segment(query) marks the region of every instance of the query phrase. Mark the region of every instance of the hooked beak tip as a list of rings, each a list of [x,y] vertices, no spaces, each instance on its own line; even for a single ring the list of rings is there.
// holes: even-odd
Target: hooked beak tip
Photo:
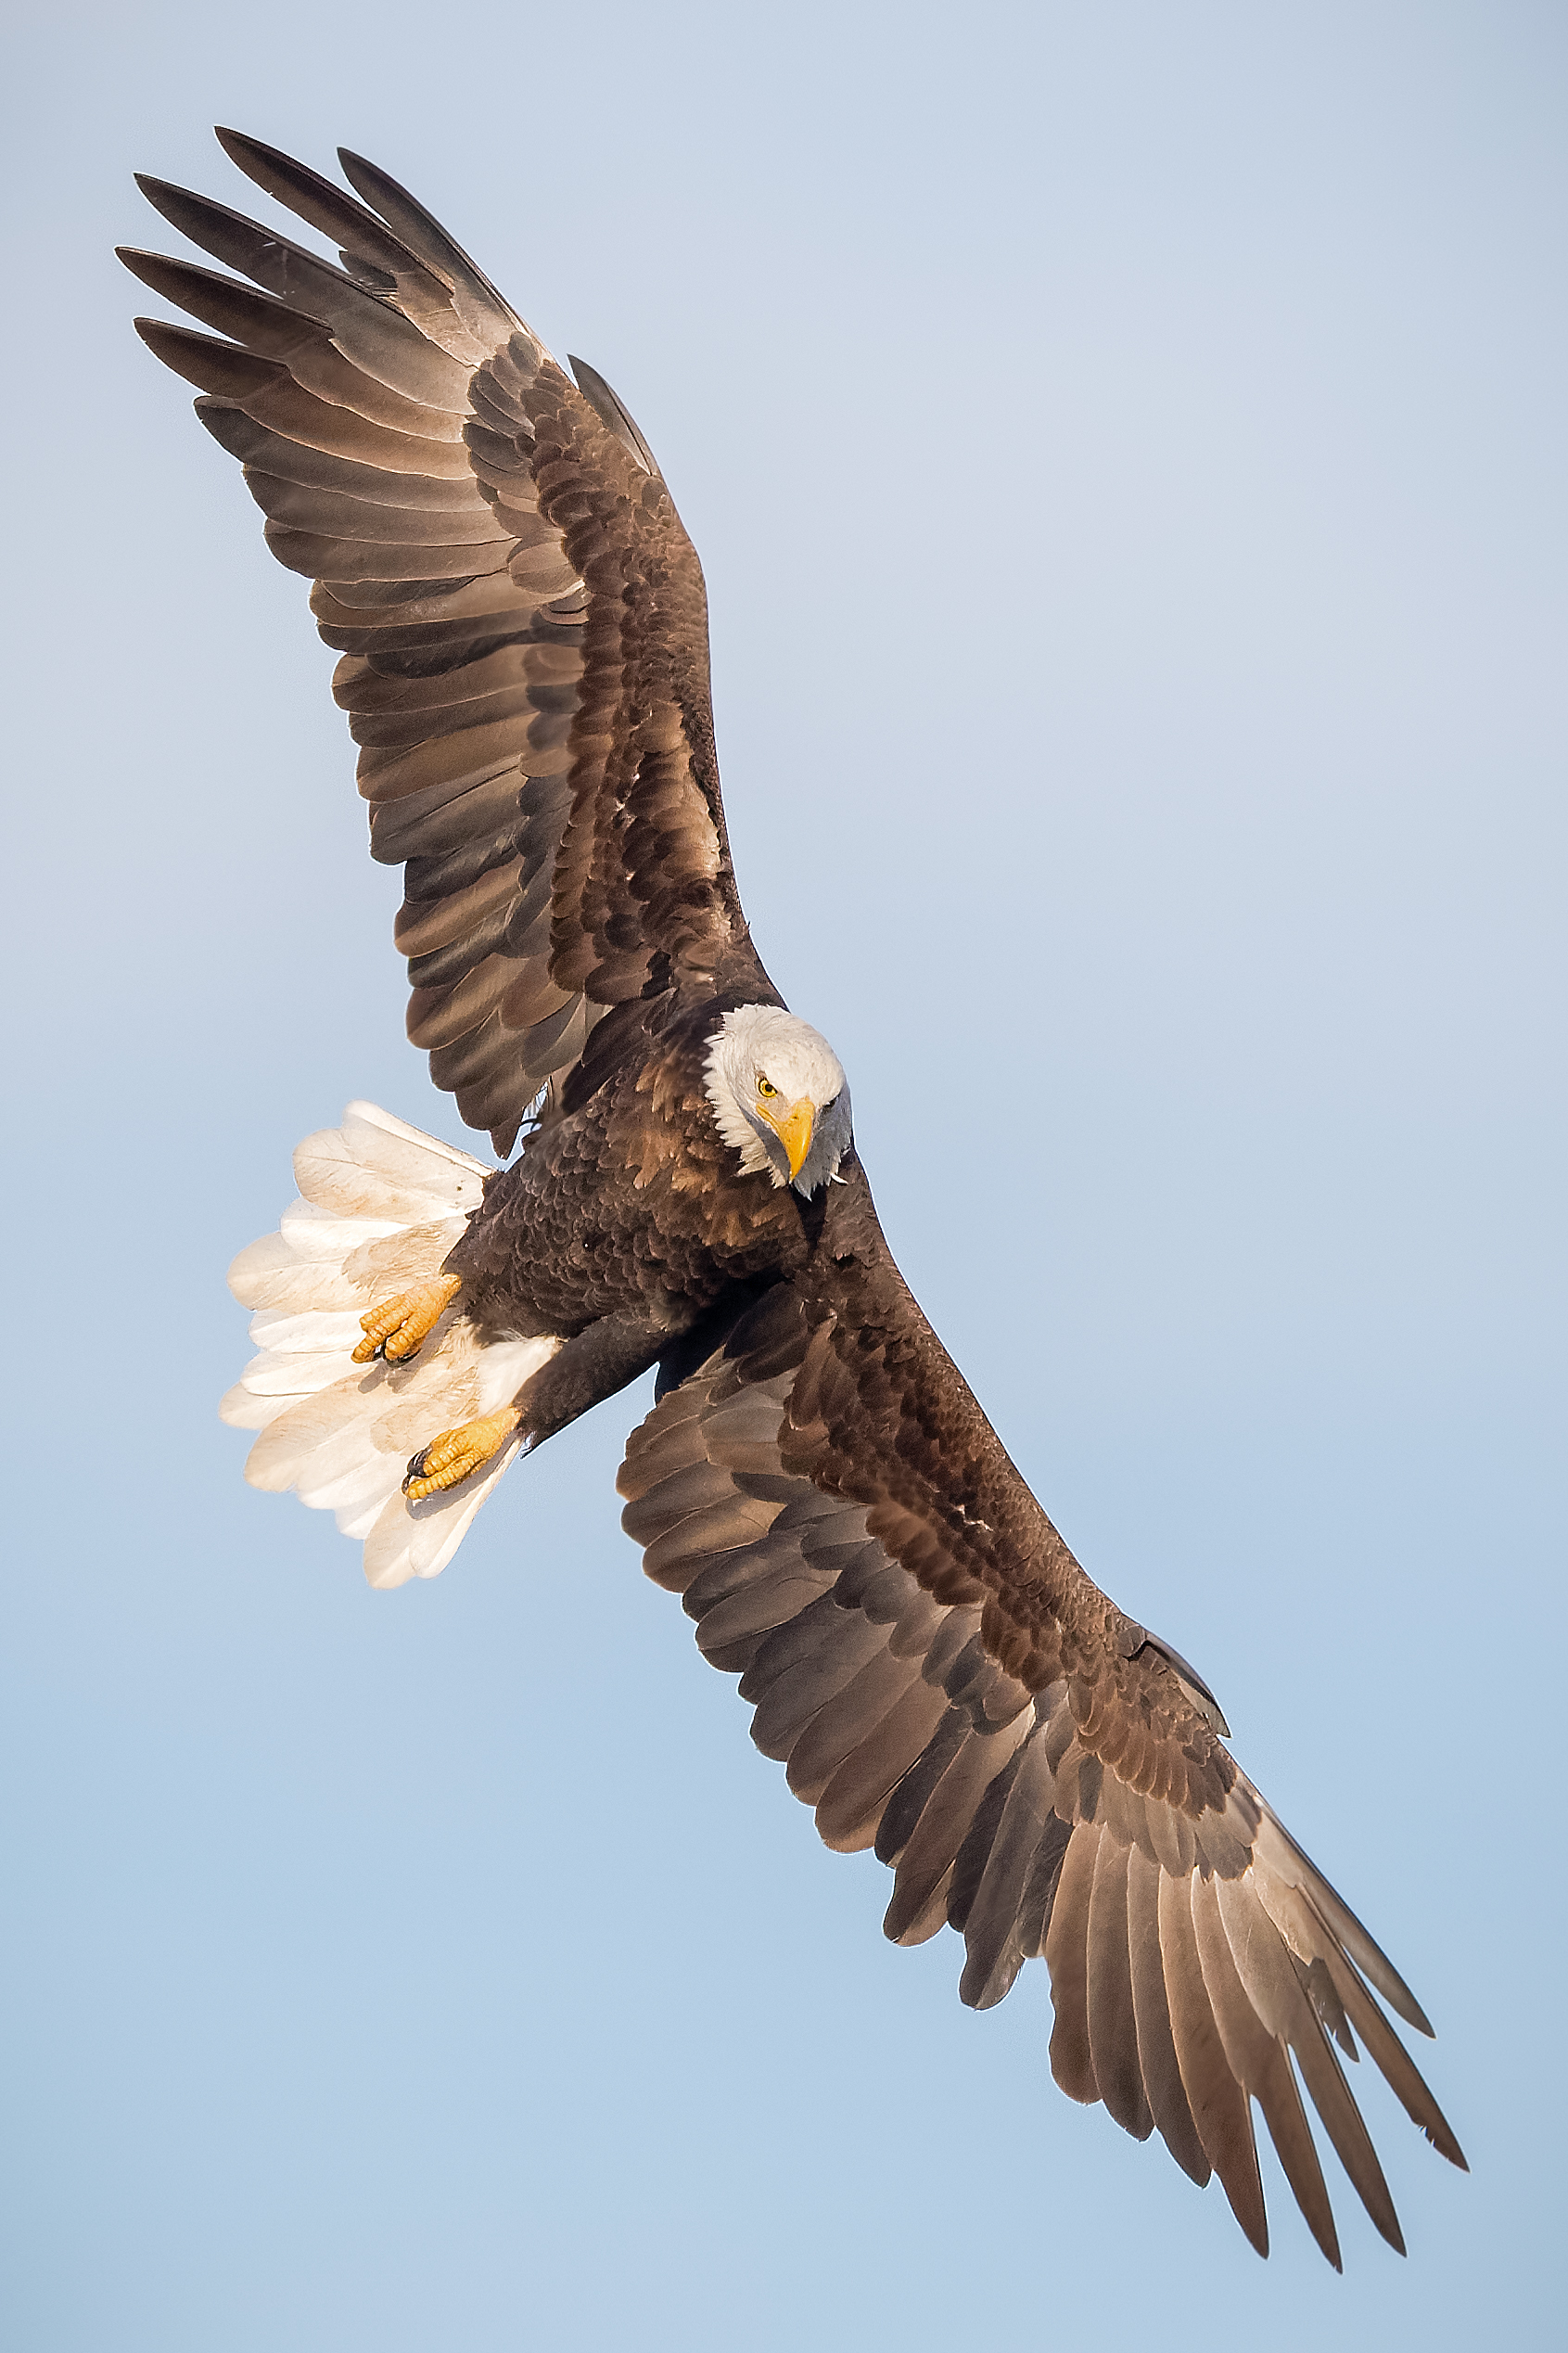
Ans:
[[[797,1179],[810,1150],[816,1111],[809,1098],[802,1097],[790,1106],[788,1112],[776,1122],[776,1131],[786,1153],[791,1183]]]

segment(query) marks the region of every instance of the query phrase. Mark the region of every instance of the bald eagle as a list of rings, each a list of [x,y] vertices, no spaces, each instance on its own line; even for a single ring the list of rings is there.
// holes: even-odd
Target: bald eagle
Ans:
[[[221,205],[149,177],[139,185],[164,219],[233,272],[123,249],[135,275],[210,330],[139,320],[154,354],[198,387],[201,423],[242,466],[274,555],[305,577],[355,741],[374,857],[405,870],[395,939],[410,961],[409,1035],[505,1166],[490,1167],[363,1103],[296,1153],[300,1199],[230,1272],[261,1349],[223,1410],[256,1435],[247,1477],[335,1512],[377,1586],[439,1573],[509,1463],[653,1367],[657,1402],[629,1441],[619,1483],[649,1576],[682,1598],[703,1651],[755,1708],[751,1731],[839,1851],[872,1848],[895,1872],[886,1933],[911,1945],[950,1925],[965,1940],[962,2000],[993,2005],[1032,1955],[1049,1964],[1055,2080],[1141,2139],[1155,2131],[1193,2180],[1217,2176],[1245,2236],[1268,2252],[1251,2104],[1259,2105],[1307,2226],[1337,2268],[1337,2234],[1300,2086],[1383,2237],[1403,2246],[1387,2185],[1337,2055],[1364,2046],[1412,2118],[1456,2166],[1460,2148],[1376,1997],[1422,2034],[1432,2030],[1401,1976],[1231,1758],[1220,1709],[1194,1669],[1091,1582],[1025,1484],[897,1271],[855,1150],[847,1076],[830,1044],[784,1006],[753,946],[735,887],[714,752],[704,579],[659,468],[616,392],[580,360],[567,373],[447,233],[383,171],[344,152],[352,195],[258,140],[219,132],[231,160],[341,253],[341,266]]]

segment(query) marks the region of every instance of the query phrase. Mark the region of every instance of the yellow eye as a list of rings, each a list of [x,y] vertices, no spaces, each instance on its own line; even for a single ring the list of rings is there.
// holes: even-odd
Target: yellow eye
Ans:
[[[759,1097],[766,1100],[777,1097],[778,1089],[762,1074],[759,1072],[757,1080],[757,1091]]]

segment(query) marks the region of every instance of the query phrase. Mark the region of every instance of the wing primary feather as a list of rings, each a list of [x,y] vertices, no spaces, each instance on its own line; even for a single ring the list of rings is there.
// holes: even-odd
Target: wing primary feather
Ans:
[[[164,321],[137,317],[132,324],[143,341],[165,365],[206,392],[242,402],[291,381],[286,365],[251,354],[236,344]]]
[[[1108,1835],[1101,1836],[1087,1920],[1087,2016],[1094,2078],[1109,2115],[1137,2140],[1146,2140],[1154,2127],[1154,2117],[1142,2078],[1130,1964],[1128,1885],[1129,1859],[1139,1852]]]
[[[1294,1966],[1284,1941],[1264,1904],[1253,1873],[1237,1882],[1214,1882],[1214,1900],[1239,1983],[1250,2005],[1277,2044],[1288,2043],[1314,2104],[1351,2180],[1380,2233],[1399,2253],[1406,2251],[1392,2200],[1367,2129],[1316,2012]]]
[[[472,479],[383,467],[316,449],[261,424],[244,410],[209,400],[197,407],[204,427],[227,453],[246,466],[306,487],[341,492],[395,509],[417,508],[433,511],[470,511],[475,504]],[[373,674],[385,675],[378,661]]]
[[[1170,2022],[1160,1945],[1158,1913],[1161,1870],[1136,1848],[1128,1855],[1127,1915],[1129,1969],[1141,2075],[1154,2122],[1177,2163],[1201,2187],[1206,2185],[1212,2172],[1183,2085]]]
[[[1469,2170],[1461,2148],[1420,2073],[1352,1963],[1306,1891],[1280,1883],[1264,1863],[1254,1866],[1262,1902],[1288,1943],[1293,1972],[1317,2014],[1318,1974],[1326,1974],[1345,2023],[1345,2039],[1354,2052],[1350,2023],[1360,2032],[1368,2052],[1408,2113],[1440,2154],[1460,2169]],[[1306,1951],[1314,1954],[1309,1965],[1301,1959]]]
[[[1261,1815],[1256,1838],[1256,1850],[1286,1884],[1303,1887],[1350,1956],[1402,2019],[1429,2039],[1435,2033],[1420,2003],[1365,1926],[1267,1806],[1252,1792]]]
[[[150,203],[182,234],[293,310],[296,318],[328,332],[343,355],[327,397],[347,397],[347,403],[398,429],[432,431],[439,413],[447,428],[441,438],[455,438],[467,400],[468,372],[409,320],[338,266],[225,206],[148,175],[138,175],[138,185]],[[412,366],[435,403],[393,390],[399,376]],[[217,301],[216,288],[194,283],[188,290],[198,300]],[[228,299],[233,307],[249,289],[236,287]],[[164,263],[166,273],[189,265]],[[171,298],[185,303],[186,295],[175,291]]]
[[[1346,2012],[1324,1959],[1316,1955],[1307,1963],[1292,1951],[1292,1963],[1323,2027],[1353,2064],[1359,2061],[1359,2053]]]
[[[1293,2193],[1323,2253],[1337,2270],[1343,2268],[1326,2185],[1285,2046],[1259,2014],[1238,1971],[1220,1907],[1220,1883],[1211,1876],[1192,1882],[1192,1912],[1204,1980],[1230,2069],[1245,2093],[1258,2100]]]
[[[426,265],[452,282],[454,292],[466,293],[487,326],[490,314],[511,329],[529,332],[494,285],[427,210],[383,169],[341,147],[338,155],[346,177],[359,195]]]
[[[414,272],[427,280],[432,295],[444,302],[449,291],[376,216],[312,168],[250,135],[219,125],[214,134],[232,161],[255,184],[314,228],[395,278]]]
[[[1051,2067],[1056,2083],[1070,2098],[1090,2104],[1103,2096],[1095,2069],[1088,2011],[1088,1937],[1090,1911],[1102,1832],[1098,1823],[1080,1822],[1074,1829],[1064,1857],[1046,1937],[1045,1955],[1050,1973],[1055,2018],[1050,2046]]]
[[[1409,2116],[1441,2155],[1461,2171],[1470,2170],[1463,2151],[1430,2090],[1399,2039],[1359,1978],[1353,1965],[1332,1948],[1323,1958],[1347,2013],[1373,2061]]]
[[[1159,1941],[1169,2017],[1182,2083],[1202,2144],[1243,2232],[1260,2257],[1268,2253],[1268,2223],[1247,2099],[1231,2070],[1206,1989],[1192,1917],[1191,1878],[1174,1878],[1162,1870],[1158,1904]]]

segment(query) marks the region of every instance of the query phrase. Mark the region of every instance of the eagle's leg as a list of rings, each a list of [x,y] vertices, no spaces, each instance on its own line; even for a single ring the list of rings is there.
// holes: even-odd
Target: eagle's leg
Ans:
[[[402,1488],[411,1503],[457,1485],[490,1460],[517,1427],[520,1417],[516,1406],[509,1407],[442,1433],[412,1458]]]
[[[548,1362],[525,1382],[510,1407],[442,1433],[411,1459],[402,1490],[411,1503],[456,1485],[484,1464],[520,1428],[526,1448],[536,1445],[644,1372],[695,1319],[695,1311],[686,1302],[663,1298],[639,1309],[604,1317],[561,1346]]]
[[[462,1287],[461,1276],[442,1273],[432,1280],[383,1301],[360,1319],[365,1336],[352,1350],[352,1362],[363,1364],[380,1356],[389,1362],[404,1362],[415,1354],[448,1305]]]

